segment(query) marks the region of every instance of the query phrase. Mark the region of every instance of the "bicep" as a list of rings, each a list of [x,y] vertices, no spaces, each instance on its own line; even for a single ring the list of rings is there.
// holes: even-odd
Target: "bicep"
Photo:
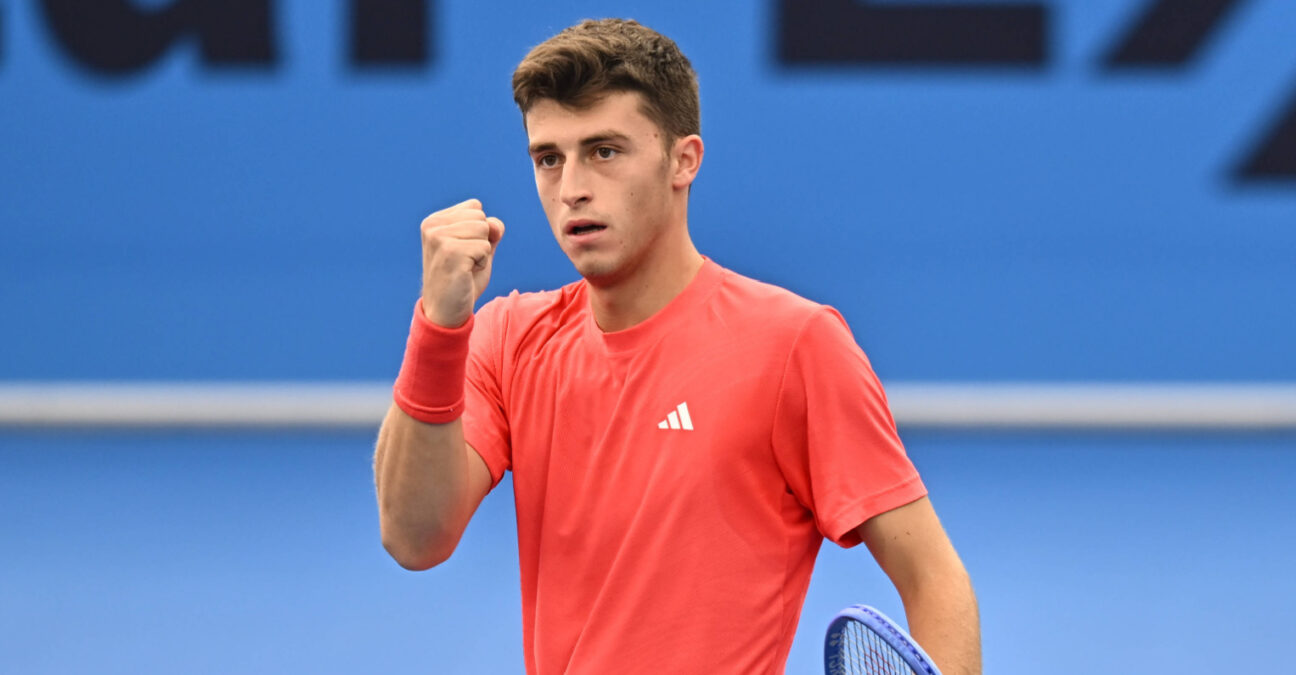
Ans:
[[[923,497],[910,503],[877,515],[857,527],[856,533],[866,545],[879,565],[902,594],[908,589],[914,588],[931,575],[944,575],[954,571],[963,571],[963,566],[929,499]]]
[[[484,459],[470,444],[465,441],[464,445],[467,458],[467,494],[471,502],[471,513],[475,511],[492,487],[492,476]]]

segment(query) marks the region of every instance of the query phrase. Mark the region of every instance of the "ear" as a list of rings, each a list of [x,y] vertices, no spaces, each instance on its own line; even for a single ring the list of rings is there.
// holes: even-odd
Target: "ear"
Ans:
[[[704,153],[704,143],[698,134],[692,134],[676,140],[672,147],[672,167],[673,171],[671,179],[672,187],[676,189],[685,189],[689,187],[695,178],[700,168]]]

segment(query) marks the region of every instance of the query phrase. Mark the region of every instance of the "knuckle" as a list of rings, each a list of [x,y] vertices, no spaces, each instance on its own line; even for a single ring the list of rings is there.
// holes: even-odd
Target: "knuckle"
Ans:
[[[445,243],[445,238],[439,234],[433,231],[425,231],[423,234],[423,240],[424,248],[429,251],[434,252],[443,248]]]
[[[444,222],[447,210],[442,210],[430,214],[423,218],[421,222],[421,227],[425,229],[438,226]]]

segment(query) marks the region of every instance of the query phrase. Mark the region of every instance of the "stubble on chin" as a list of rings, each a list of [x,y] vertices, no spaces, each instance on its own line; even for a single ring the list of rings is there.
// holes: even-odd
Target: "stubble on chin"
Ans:
[[[573,264],[580,276],[591,282],[596,282],[614,277],[618,269],[616,261],[610,258],[588,256],[579,260],[572,259]]]

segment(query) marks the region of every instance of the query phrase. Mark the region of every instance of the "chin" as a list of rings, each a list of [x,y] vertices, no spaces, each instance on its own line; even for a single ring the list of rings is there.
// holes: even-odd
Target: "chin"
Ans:
[[[620,261],[614,259],[591,256],[586,256],[579,259],[569,258],[578,273],[587,280],[593,282],[601,280],[611,280],[618,276],[621,269]]]

